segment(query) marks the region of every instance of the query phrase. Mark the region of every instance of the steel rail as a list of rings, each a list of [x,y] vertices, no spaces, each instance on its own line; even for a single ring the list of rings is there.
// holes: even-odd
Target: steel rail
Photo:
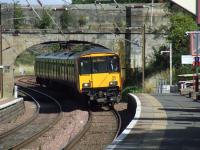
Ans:
[[[56,124],[61,120],[62,116],[62,109],[60,103],[54,98],[46,94],[36,90],[29,88],[21,86],[22,87],[35,92],[47,97],[50,99],[52,99],[59,107],[60,112],[59,113],[58,117],[56,117],[56,118],[53,122],[52,121],[49,125],[39,132],[33,135],[29,138],[26,140],[25,140],[22,142],[10,148],[13,150],[17,150],[23,147],[24,147],[35,140],[43,134],[49,130]]]
[[[61,149],[64,150],[68,150],[73,149],[82,138],[88,131],[91,127],[92,125],[92,121],[93,115],[91,111],[89,111],[89,116],[87,124],[86,124],[81,132],[75,136],[73,140],[63,148]],[[121,127],[121,118],[119,113],[117,113],[119,112],[115,110],[114,107],[106,106],[110,108],[104,110],[107,111],[111,111],[112,113],[115,117],[118,123],[117,123],[118,125],[115,136],[114,135],[113,141],[116,137],[117,138],[118,135],[120,131]]]
[[[22,123],[19,125],[15,127],[10,130],[5,132],[0,135],[0,139],[1,139],[11,134],[12,134],[18,130],[28,125],[29,124],[38,117],[39,113],[40,105],[34,97],[33,97],[29,94],[23,91],[20,90],[18,91],[30,97],[35,103],[37,107],[36,111],[32,117],[31,117],[23,123]]]
[[[51,129],[54,125],[58,123],[62,117],[62,111],[61,106],[57,100],[52,97],[49,96],[43,93],[36,90],[30,89],[32,88],[27,88],[23,86],[20,86],[24,91],[25,89],[31,91],[33,91],[42,95],[53,101],[57,105],[59,109],[56,111],[58,111],[58,115],[54,118],[53,118],[54,120],[50,122],[47,126],[42,127],[39,132],[34,133],[27,138],[22,141],[18,141],[20,142],[14,144],[14,145],[9,146],[8,149],[12,149],[16,150],[26,146],[30,143],[37,139],[39,137],[46,132]],[[24,128],[22,127],[26,127],[26,125],[31,125],[31,121],[30,124],[27,123],[20,127],[17,127],[16,130],[14,130],[8,134],[7,134],[8,136],[13,134],[18,131],[21,131],[19,130]],[[40,115],[36,115],[38,116],[34,119],[32,121],[33,123],[35,120]],[[4,137],[6,138],[7,136],[5,135]]]
[[[17,81],[25,84],[36,85],[36,83],[30,81],[30,79],[31,76],[32,78],[34,77],[30,75],[30,76],[24,76],[20,78],[20,75],[19,78],[21,79],[17,79],[19,80]],[[26,80],[24,79],[29,79],[29,80],[25,81],[22,80]]]
[[[118,127],[116,133],[116,134],[113,140],[115,140],[118,136],[120,132],[122,124],[121,116],[120,115],[117,110],[113,107],[111,107],[111,110],[115,116],[118,122]]]
[[[88,115],[89,114],[87,123],[84,125],[83,130],[78,133],[69,143],[62,148],[62,150],[69,150],[73,148],[81,139],[89,129],[91,127],[92,123],[92,115],[91,111],[88,111]]]

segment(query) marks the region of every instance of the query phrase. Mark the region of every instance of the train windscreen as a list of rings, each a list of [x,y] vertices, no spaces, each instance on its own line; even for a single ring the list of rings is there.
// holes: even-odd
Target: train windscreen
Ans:
[[[118,72],[119,70],[119,60],[117,56],[109,56],[107,57],[97,57],[85,58],[81,58],[80,61],[80,74],[84,74],[101,73],[114,72]]]

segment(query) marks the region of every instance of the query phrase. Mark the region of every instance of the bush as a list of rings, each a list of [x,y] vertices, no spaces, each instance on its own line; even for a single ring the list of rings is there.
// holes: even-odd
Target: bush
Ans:
[[[130,86],[126,87],[126,88],[122,90],[122,101],[126,101],[127,103],[128,99],[127,97],[128,93],[141,93],[142,92],[142,88],[140,87],[133,86]]]

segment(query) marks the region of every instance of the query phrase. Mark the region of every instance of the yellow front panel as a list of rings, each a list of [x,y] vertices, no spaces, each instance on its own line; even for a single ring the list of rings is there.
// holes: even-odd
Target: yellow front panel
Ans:
[[[96,73],[98,74],[85,75],[81,75],[79,76],[80,82],[80,89],[81,91],[83,87],[82,86],[83,83],[89,83],[89,82],[91,83],[91,87],[94,88],[109,87],[109,82],[112,81],[117,81],[118,83],[117,87],[118,86],[121,87],[120,73]]]
[[[96,88],[109,87],[109,82],[112,81],[117,81],[118,83],[119,88],[121,89],[121,79],[120,72],[112,72],[110,73],[101,73],[87,74],[79,75],[79,79],[80,83],[79,85],[80,91],[81,91],[83,87],[82,88],[83,83],[89,83],[91,84],[91,88]],[[116,54],[110,53],[92,53],[94,54],[90,54],[82,56],[80,57],[82,58],[90,58],[110,56],[114,56]]]
[[[80,56],[84,58],[85,57],[93,57],[106,56],[113,56],[113,54],[100,53],[96,53],[94,54],[90,54],[82,56]]]
[[[82,84],[85,83],[91,83],[92,79],[91,78],[91,74],[85,74],[83,75],[79,75],[79,84],[80,82],[79,87],[81,91],[82,89]]]

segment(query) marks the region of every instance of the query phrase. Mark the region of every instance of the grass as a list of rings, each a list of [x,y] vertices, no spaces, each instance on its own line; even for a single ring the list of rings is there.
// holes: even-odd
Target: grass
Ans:
[[[142,88],[140,87],[133,86],[129,86],[125,88],[122,90],[122,100],[127,102],[128,100],[127,94],[130,93],[141,93],[142,92]]]
[[[162,79],[167,81],[168,83],[169,81],[169,70],[165,70],[167,71],[163,71],[153,76],[148,78],[148,79],[145,80],[145,88],[144,92],[149,93],[155,93],[156,91],[155,92],[157,84],[159,81],[160,80]]]
[[[32,65],[18,65],[20,66],[16,66],[14,71],[14,75],[16,76],[23,75],[34,75],[34,66]]]

